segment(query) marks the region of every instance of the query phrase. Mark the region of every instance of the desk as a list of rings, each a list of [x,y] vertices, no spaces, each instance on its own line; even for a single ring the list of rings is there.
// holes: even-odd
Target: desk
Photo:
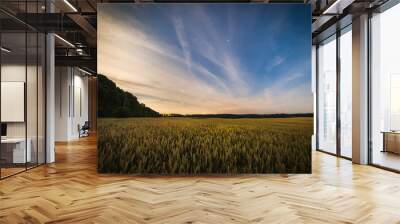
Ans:
[[[31,162],[31,143],[32,145],[31,139],[28,138],[26,141],[28,143],[25,152],[25,138],[6,138],[1,140],[2,159],[6,159],[6,163],[11,163],[18,164],[22,163]]]
[[[390,152],[398,154],[400,154],[400,131],[385,131],[387,132],[382,132],[383,134],[383,151],[381,152]]]

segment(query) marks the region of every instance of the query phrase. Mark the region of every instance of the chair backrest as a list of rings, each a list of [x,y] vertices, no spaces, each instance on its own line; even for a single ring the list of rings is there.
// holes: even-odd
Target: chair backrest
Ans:
[[[90,124],[89,121],[85,121],[84,125],[82,127],[86,128],[90,128]]]

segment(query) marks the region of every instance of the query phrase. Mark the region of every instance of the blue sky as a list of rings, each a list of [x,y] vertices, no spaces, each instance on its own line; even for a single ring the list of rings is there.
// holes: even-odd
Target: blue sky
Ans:
[[[128,4],[104,4],[99,7],[99,18],[98,27],[99,31],[98,68],[99,72],[114,80],[119,86],[137,96],[140,101],[162,113],[181,113],[185,114],[200,113],[268,113],[293,113],[312,112],[311,75],[311,15],[309,6],[296,4],[144,4],[140,5]]]

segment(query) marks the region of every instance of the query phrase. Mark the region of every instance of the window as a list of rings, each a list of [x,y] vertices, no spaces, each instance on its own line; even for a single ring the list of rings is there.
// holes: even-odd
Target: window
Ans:
[[[400,130],[400,99],[399,101],[400,93],[400,73],[398,74],[391,74],[390,81],[390,130]]]
[[[400,4],[399,4],[381,13],[374,14],[371,20],[371,64],[372,68],[371,73],[371,109],[370,113],[371,125],[371,135],[372,145],[370,157],[373,164],[397,170],[400,170],[400,82],[400,65],[399,61],[400,43],[399,44],[400,34],[397,23],[400,21]]]
[[[317,148],[320,150],[332,153],[336,153],[336,75],[336,36],[332,36],[332,37],[320,44],[318,48],[318,111],[318,144]]]
[[[1,71],[0,75],[1,103],[0,110],[2,115],[1,120],[2,137],[0,147],[0,178],[4,178],[11,175],[18,173],[45,163],[45,70],[44,68],[46,55],[45,52],[45,35],[32,28],[28,27],[5,14],[0,13],[0,17],[5,18],[10,21],[14,21],[16,25],[10,30],[4,27],[0,30],[0,40],[1,50],[0,65]],[[33,2],[19,2],[18,6],[21,8],[22,12],[34,13],[39,12],[40,6],[45,2],[39,1]],[[3,4],[11,4],[11,2]]]
[[[345,157],[352,158],[352,37],[351,26],[349,26],[341,31],[340,42],[340,145],[340,154]]]

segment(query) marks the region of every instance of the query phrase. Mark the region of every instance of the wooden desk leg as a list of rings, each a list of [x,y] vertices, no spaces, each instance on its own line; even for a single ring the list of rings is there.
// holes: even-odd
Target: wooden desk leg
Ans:
[[[383,150],[380,152],[386,152],[386,135],[387,134],[383,133]]]

